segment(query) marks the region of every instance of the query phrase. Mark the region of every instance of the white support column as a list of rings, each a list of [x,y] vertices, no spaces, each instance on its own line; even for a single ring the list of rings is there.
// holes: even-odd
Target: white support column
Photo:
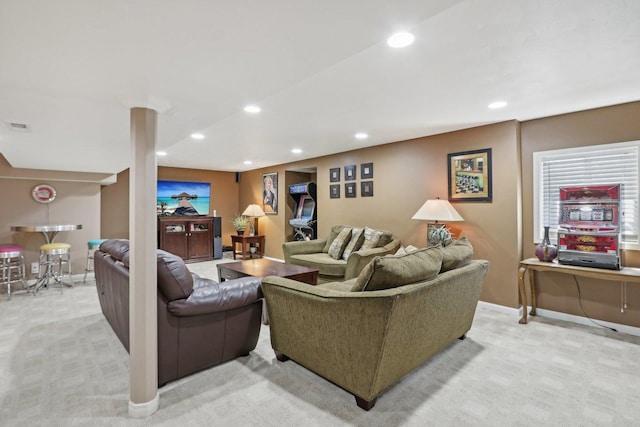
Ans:
[[[157,352],[157,313],[156,208],[157,176],[156,145],[157,111],[145,108],[131,108],[130,209],[130,284],[129,288],[130,304],[130,388],[129,415],[134,418],[147,417],[157,411],[159,404],[157,376],[158,365]]]

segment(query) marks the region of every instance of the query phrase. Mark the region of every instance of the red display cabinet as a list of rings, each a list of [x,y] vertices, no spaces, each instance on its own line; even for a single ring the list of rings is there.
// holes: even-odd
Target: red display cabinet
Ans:
[[[620,269],[620,255],[619,251],[620,229],[620,200],[621,184],[611,185],[577,186],[560,188],[560,213],[558,233],[558,261],[563,264],[613,269]]]

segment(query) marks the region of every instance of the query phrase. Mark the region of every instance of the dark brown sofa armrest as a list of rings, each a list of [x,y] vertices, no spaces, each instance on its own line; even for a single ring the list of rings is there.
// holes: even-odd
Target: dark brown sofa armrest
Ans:
[[[225,281],[221,283],[194,275],[194,289],[191,295],[187,298],[170,302],[167,307],[170,313],[176,316],[192,316],[224,311],[248,305],[262,299],[261,278],[253,277],[247,277]]]

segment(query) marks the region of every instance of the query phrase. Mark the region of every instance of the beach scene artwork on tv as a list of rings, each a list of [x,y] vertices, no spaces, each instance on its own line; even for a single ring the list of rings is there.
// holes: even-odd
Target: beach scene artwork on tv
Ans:
[[[210,207],[210,183],[171,181],[158,181],[157,186],[157,215],[162,216],[168,216],[175,215],[186,216],[208,215]]]

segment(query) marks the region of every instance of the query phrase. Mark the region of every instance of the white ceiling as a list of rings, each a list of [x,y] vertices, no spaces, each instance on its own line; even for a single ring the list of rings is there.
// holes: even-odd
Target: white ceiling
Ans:
[[[167,110],[158,116],[158,149],[169,153],[158,159],[158,165],[231,171],[240,171],[512,119],[524,120],[631,101],[640,100],[640,1],[636,0],[201,0],[0,0],[0,151],[13,167],[111,173],[127,169],[129,158],[129,105],[159,106]],[[404,49],[389,49],[385,40],[394,30],[409,30],[417,37],[414,44]],[[6,122],[27,123],[31,128],[29,132],[13,132]],[[260,105],[262,113],[250,116],[241,109],[249,103]],[[486,105],[495,100],[509,101],[505,109],[489,110]],[[367,132],[371,137],[364,142],[353,139],[356,132]],[[197,130],[207,137],[197,142],[188,136]],[[291,154],[291,148],[302,148],[302,154]]]

